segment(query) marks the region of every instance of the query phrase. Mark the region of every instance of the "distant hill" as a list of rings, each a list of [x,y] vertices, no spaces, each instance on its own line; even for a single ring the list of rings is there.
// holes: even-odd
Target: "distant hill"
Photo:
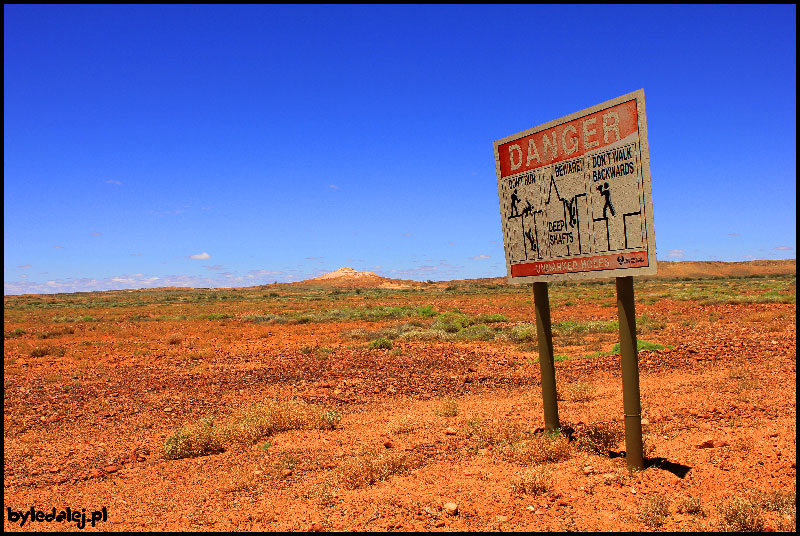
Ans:
[[[425,283],[417,281],[386,278],[378,275],[372,272],[359,272],[352,268],[343,267],[337,270],[312,279],[293,283],[278,284],[278,285],[312,287],[321,288],[342,288],[346,289],[363,288],[412,288],[425,286]]]
[[[739,277],[763,275],[796,274],[796,259],[788,260],[758,260],[741,262],[695,261],[674,262],[670,261],[658,261],[658,275],[642,277],[649,279],[703,278],[714,277]],[[341,288],[345,289],[360,288],[434,288],[452,286],[491,285],[506,285],[508,279],[504,276],[489,278],[456,280],[425,283],[418,281],[386,278],[371,272],[360,272],[350,268],[345,267],[312,279],[293,283],[282,283],[267,286],[294,286],[324,288]]]

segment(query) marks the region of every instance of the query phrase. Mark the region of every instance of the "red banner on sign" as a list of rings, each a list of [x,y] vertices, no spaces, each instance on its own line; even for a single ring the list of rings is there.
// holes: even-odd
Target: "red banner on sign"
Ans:
[[[511,265],[511,277],[519,277],[606,270],[640,267],[645,267],[649,265],[647,251],[638,251],[615,254],[611,254],[574,259],[543,261]]]
[[[578,157],[589,151],[593,151],[617,142],[638,131],[638,124],[636,100],[634,99],[617,105],[497,146],[500,165],[501,177],[517,174],[561,161]]]

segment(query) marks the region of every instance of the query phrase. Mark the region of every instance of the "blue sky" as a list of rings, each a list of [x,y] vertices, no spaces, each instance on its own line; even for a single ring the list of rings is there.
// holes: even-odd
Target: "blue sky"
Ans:
[[[345,266],[403,279],[438,280],[504,276],[506,272],[492,143],[496,140],[644,87],[646,99],[658,260],[743,260],[796,258],[796,6],[4,6],[4,294],[41,293],[167,286],[227,287],[302,280]]]

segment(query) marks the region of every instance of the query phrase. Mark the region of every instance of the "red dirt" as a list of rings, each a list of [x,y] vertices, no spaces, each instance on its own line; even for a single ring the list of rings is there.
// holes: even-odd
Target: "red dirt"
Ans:
[[[665,328],[639,337],[673,347],[638,355],[647,459],[661,465],[630,473],[622,457],[592,454],[572,446],[568,459],[545,465],[551,472],[550,488],[542,493],[516,494],[514,485],[532,466],[510,461],[500,446],[480,443],[475,423],[497,430],[534,429],[544,426],[536,350],[500,342],[394,341],[394,350],[369,350],[365,343],[342,338],[342,331],[394,324],[361,322],[261,324],[241,320],[264,309],[264,302],[232,300],[197,304],[39,309],[23,314],[9,308],[17,297],[6,297],[6,333],[21,328],[26,334],[6,340],[4,351],[4,506],[13,510],[107,509],[108,518],[94,530],[355,530],[561,531],[720,530],[724,521],[719,507],[731,499],[776,492],[793,497],[796,487],[796,304],[705,305],[666,298],[637,306],[637,314],[665,320]],[[297,430],[279,433],[251,447],[236,445],[219,454],[170,461],[162,457],[164,441],[179,428],[210,415],[225,423],[237,409],[267,398],[299,398],[341,412],[341,421],[335,430]],[[559,400],[560,424],[580,430],[593,426],[621,426],[623,412],[619,356],[557,361],[556,375],[560,390],[583,383],[596,388],[586,400]],[[383,300],[352,293],[343,298],[351,306],[432,304],[440,312],[457,307],[466,313],[503,313],[514,323],[532,321],[531,295],[443,292],[395,294]],[[338,479],[343,467],[360,456],[388,452],[415,455],[421,464],[365,488],[347,489]],[[616,319],[616,309],[594,300],[553,308],[553,321]],[[797,530],[794,512],[761,510],[766,530]],[[650,501],[661,496],[670,501],[662,525],[647,524]],[[130,313],[186,314],[190,320],[133,321]],[[23,525],[22,530],[75,530],[75,524],[39,522]],[[64,355],[31,356],[31,348],[52,342],[65,350]],[[607,348],[616,340],[613,334],[595,334],[581,344]],[[191,319],[193,314],[230,311],[235,317],[216,321]],[[93,315],[98,322],[53,323],[52,317]],[[686,498],[698,498],[706,515],[681,511]],[[581,353],[581,347],[557,346],[554,352]],[[456,516],[443,511],[447,502],[458,504]],[[5,516],[5,531],[21,530]],[[51,333],[71,326],[75,333]],[[624,440],[611,450],[624,451]]]

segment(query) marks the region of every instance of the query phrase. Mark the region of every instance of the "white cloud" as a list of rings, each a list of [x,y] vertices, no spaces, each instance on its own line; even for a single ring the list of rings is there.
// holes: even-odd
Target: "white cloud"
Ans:
[[[121,185],[122,184],[121,182],[117,180],[110,179],[106,181],[106,183],[111,184],[117,185]]]
[[[193,259],[202,259],[202,260],[211,258],[209,254],[205,252],[202,252],[204,253],[192,255],[188,258]]]
[[[673,258],[683,258],[685,255],[685,250],[679,249],[670,249],[668,253],[668,257]]]
[[[336,185],[332,184],[328,186],[331,189],[336,190],[340,190],[340,187]]]
[[[784,246],[782,245],[774,248],[776,250],[786,251],[790,251],[794,248],[788,246]]]
[[[470,258],[473,260],[489,259],[490,257],[489,255],[481,254]]]

